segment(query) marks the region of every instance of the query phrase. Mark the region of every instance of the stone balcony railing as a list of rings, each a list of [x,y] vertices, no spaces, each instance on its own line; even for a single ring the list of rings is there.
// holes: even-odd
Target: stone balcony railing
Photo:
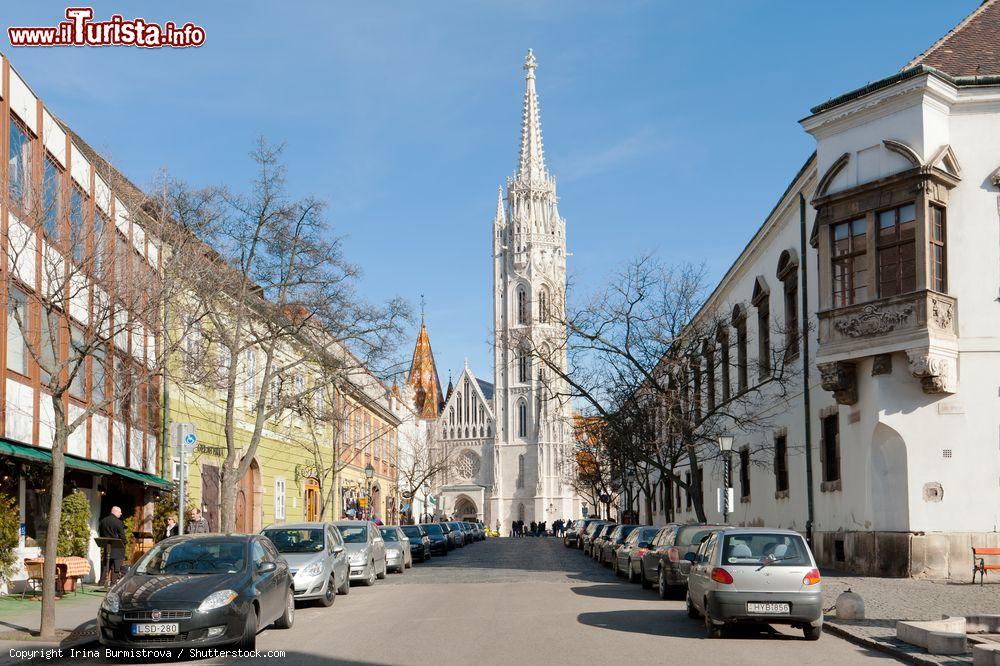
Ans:
[[[841,404],[853,404],[856,400],[854,361],[871,356],[876,358],[876,371],[884,358],[893,352],[906,352],[911,374],[920,380],[924,391],[928,393],[954,392],[957,379],[957,300],[950,296],[927,289],[878,300],[819,312],[819,346],[817,361],[823,380],[823,386],[834,393]]]

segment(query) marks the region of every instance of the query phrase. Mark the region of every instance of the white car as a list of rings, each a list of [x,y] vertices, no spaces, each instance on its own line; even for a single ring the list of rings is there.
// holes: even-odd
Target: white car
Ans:
[[[713,532],[701,545],[697,552],[686,555],[692,564],[688,580],[687,606],[690,617],[703,616],[709,638],[721,637],[727,624],[746,623],[786,624],[802,629],[807,640],[817,640],[822,633],[823,615],[820,575],[814,557],[804,539],[796,531],[764,528],[743,528]]]

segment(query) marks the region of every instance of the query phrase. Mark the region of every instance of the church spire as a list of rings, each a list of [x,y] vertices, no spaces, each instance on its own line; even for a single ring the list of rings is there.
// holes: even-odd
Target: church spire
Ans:
[[[421,418],[437,418],[442,402],[442,393],[426,326],[422,320],[414,350],[407,382],[414,390],[414,407]]]
[[[516,177],[523,180],[541,180],[547,177],[544,160],[540,121],[538,98],[535,86],[535,71],[537,64],[533,51],[529,49],[523,66],[526,72],[526,88],[523,108],[521,142],[519,164]]]
[[[505,218],[504,212],[503,193],[503,188],[498,186],[498,195],[496,212],[494,220],[495,225],[502,226]]]

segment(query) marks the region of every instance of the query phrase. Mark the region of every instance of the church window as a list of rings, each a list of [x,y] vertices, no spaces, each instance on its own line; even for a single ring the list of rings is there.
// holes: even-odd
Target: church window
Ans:
[[[518,456],[518,467],[516,481],[516,488],[524,488],[524,455],[522,454]],[[523,514],[523,503],[518,513]]]
[[[546,324],[549,320],[549,299],[547,290],[543,290],[539,295],[539,321]]]
[[[481,461],[478,455],[474,451],[466,450],[460,455],[458,466],[458,471],[462,478],[469,479],[475,478],[479,473],[481,466]]]
[[[456,396],[457,402],[458,422],[461,423],[463,422],[462,415],[463,414],[462,407],[462,395],[460,394]]]
[[[518,402],[518,433],[519,437],[527,437],[528,425],[527,404],[523,399]]]
[[[530,378],[530,357],[529,353],[525,348],[518,351],[518,381],[523,382],[528,382]]]
[[[446,428],[442,430],[442,437],[443,439],[447,439],[447,430]]]
[[[454,425],[455,423],[455,412],[454,407],[450,407],[449,410],[449,421],[450,425]]]
[[[487,428],[486,432],[487,432],[486,436],[488,437],[492,437],[492,431],[491,426],[487,426]]]
[[[517,513],[519,521],[523,522],[525,517],[525,507],[523,503],[519,503],[518,508],[518,513]]]
[[[522,287],[517,290],[517,320],[518,324],[528,324],[527,303],[527,295],[525,289]]]

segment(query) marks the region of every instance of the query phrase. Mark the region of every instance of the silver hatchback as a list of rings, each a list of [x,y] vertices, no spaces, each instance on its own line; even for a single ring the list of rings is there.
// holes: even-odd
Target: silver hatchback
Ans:
[[[692,563],[688,581],[687,606],[690,617],[703,616],[708,637],[721,637],[727,624],[746,623],[786,624],[802,629],[807,640],[818,640],[822,631],[823,617],[820,575],[814,557],[804,539],[796,531],[764,528],[742,528],[713,532],[701,545],[697,552],[687,554]]]
[[[380,532],[374,524],[366,521],[338,521],[334,523],[343,538],[347,550],[350,569],[349,579],[353,581],[357,580],[368,586],[373,585],[376,579],[384,579],[388,568],[385,545]]]
[[[294,584],[295,601],[315,600],[325,606],[333,605],[337,594],[347,594],[349,590],[349,566],[344,544],[339,532],[332,524],[321,522],[306,522],[290,524],[272,525],[261,532],[268,537],[288,563]]]

